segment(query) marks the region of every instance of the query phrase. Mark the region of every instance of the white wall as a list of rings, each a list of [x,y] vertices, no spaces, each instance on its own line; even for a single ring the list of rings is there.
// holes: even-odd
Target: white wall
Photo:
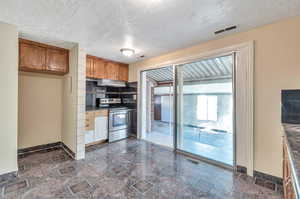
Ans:
[[[84,134],[85,128],[85,80],[86,55],[84,51],[80,49],[78,43],[69,51],[69,73],[64,76],[63,101],[63,114],[62,137],[62,142],[70,148],[75,154],[75,159],[80,159],[84,158],[85,152]]]
[[[77,79],[76,76],[78,61],[78,46],[76,46],[70,50],[69,55],[69,72],[68,74],[64,76],[63,102],[63,116],[62,137],[62,142],[67,146],[75,153],[76,151],[76,133],[77,135],[76,126],[76,116],[77,112],[76,103],[76,94],[77,96],[76,83]]]
[[[0,22],[0,91],[1,95],[0,112],[0,175],[5,173],[17,171],[18,170],[17,163],[17,139],[18,117],[18,36],[17,27]]]

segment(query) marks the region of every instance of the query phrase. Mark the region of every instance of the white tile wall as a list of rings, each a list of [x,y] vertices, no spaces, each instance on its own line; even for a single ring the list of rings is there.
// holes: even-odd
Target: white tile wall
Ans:
[[[86,78],[86,74],[85,76],[86,69],[86,65],[85,67],[86,61],[86,54],[83,50],[79,48],[78,60],[77,79],[77,86],[76,84],[77,92],[76,98],[77,114],[77,132],[76,153],[76,158],[77,160],[86,158],[85,157],[85,139],[84,135],[85,129],[85,100]]]

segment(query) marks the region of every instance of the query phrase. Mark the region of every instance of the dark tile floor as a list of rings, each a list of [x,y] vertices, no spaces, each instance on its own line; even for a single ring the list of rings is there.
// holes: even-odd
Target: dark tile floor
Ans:
[[[282,196],[268,189],[254,184],[252,179],[240,174],[234,174],[231,172],[205,163],[192,161],[181,155],[176,155],[167,149],[146,142],[133,139],[128,139],[115,143],[87,148],[86,160],[77,161],[70,159],[65,152],[60,149],[46,152],[41,152],[32,154],[19,159],[19,177],[13,181],[0,184],[0,198],[44,199],[63,198],[124,199],[128,198],[177,199],[182,198],[186,199],[207,198],[213,199],[224,198],[237,198],[274,199],[281,198]]]

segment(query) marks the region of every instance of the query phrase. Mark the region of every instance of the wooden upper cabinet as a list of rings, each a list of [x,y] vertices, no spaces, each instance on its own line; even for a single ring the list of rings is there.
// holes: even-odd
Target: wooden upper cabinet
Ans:
[[[86,77],[89,78],[94,78],[94,59],[91,57],[87,56],[86,61]]]
[[[69,52],[68,50],[52,46],[23,39],[19,39],[19,70],[22,71],[34,72],[47,73],[61,75],[68,73],[69,69]]]
[[[99,79],[106,79],[108,78],[107,74],[106,61],[101,59],[96,58],[95,60],[94,58],[94,73],[93,77]]]
[[[87,55],[86,60],[86,76],[87,78],[106,79],[117,80],[128,81],[128,65],[126,64],[121,63],[108,60],[89,55]]]
[[[126,64],[120,64],[119,67],[119,75],[118,79],[124,81],[128,81],[128,65]]]
[[[69,65],[69,57],[68,52],[67,50],[55,49],[49,48],[48,47],[47,52],[46,70],[51,72],[64,74],[68,72],[68,67],[65,67]]]
[[[19,46],[19,66],[20,70],[25,71],[35,71],[44,70],[46,66],[46,48],[35,45],[30,44],[21,42]]]
[[[118,80],[119,72],[119,64],[115,62],[110,61],[108,62],[107,63],[106,67],[107,71],[107,75],[108,79],[117,80]]]

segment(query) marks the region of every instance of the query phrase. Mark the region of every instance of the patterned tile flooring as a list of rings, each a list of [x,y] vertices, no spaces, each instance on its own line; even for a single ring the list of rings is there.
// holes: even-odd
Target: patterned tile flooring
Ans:
[[[178,199],[182,198],[187,199],[201,198],[212,199],[244,198],[267,199],[278,199],[283,197],[281,195],[263,187],[254,184],[252,179],[241,174],[234,174],[230,171],[226,170],[201,162],[190,161],[184,156],[176,154],[162,147],[146,142],[133,139],[128,139],[116,143],[94,146],[87,149],[85,160],[77,161],[70,159],[63,150],[59,149],[51,151],[34,153],[23,157],[19,159],[19,174],[18,178],[10,182],[5,182],[0,184],[0,198],[44,199],[63,198],[119,199],[143,198],[148,199]]]

